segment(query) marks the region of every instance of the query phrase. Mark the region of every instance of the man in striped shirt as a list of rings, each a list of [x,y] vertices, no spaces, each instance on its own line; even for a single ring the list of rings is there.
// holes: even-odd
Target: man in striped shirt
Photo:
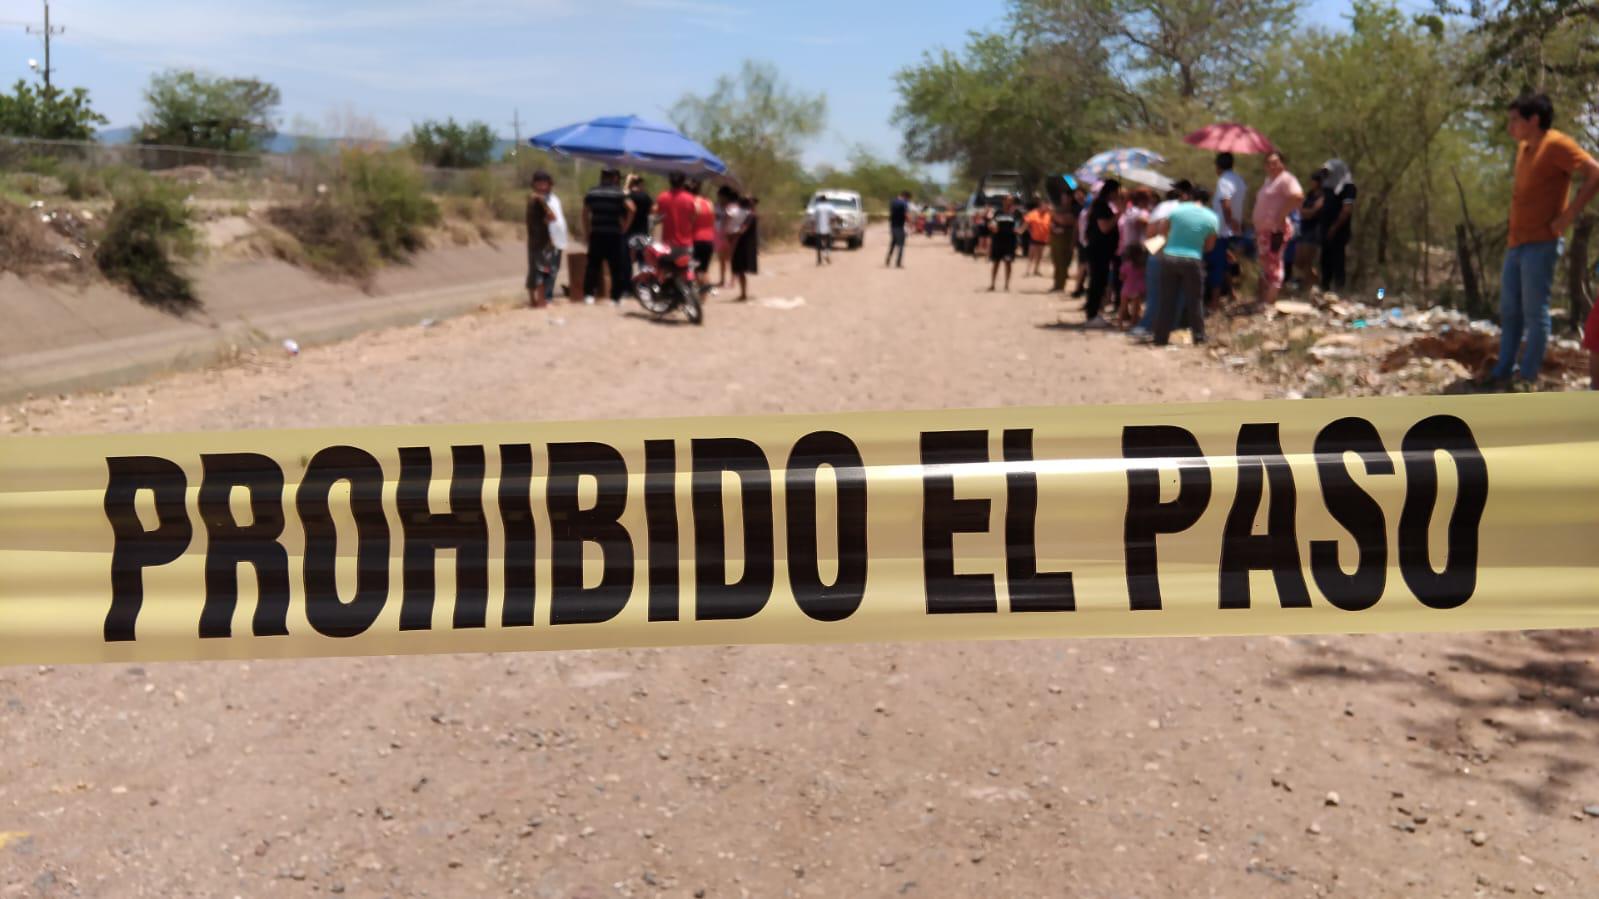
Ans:
[[[617,305],[628,288],[628,261],[625,237],[635,211],[633,202],[621,188],[621,172],[608,167],[601,174],[599,185],[587,193],[584,202],[583,222],[588,241],[588,255],[584,283],[584,302],[592,304],[600,284],[602,266],[610,271],[610,299]]]

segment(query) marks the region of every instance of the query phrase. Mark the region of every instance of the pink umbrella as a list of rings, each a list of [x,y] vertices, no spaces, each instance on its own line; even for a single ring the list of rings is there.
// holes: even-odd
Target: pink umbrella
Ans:
[[[1204,127],[1184,137],[1186,143],[1200,148],[1224,152],[1252,154],[1265,154],[1275,149],[1270,140],[1255,128],[1236,123],[1219,123]]]

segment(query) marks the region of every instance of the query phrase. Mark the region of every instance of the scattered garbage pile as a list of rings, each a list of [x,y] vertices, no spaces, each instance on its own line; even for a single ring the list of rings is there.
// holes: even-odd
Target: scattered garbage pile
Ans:
[[[1308,300],[1283,299],[1259,313],[1221,319],[1213,330],[1212,354],[1228,367],[1252,372],[1278,387],[1286,398],[1439,394],[1470,391],[1472,381],[1488,372],[1498,357],[1499,328],[1491,322],[1473,320],[1460,311],[1441,307],[1372,306],[1313,289]],[[1582,389],[1587,383],[1587,355],[1575,339],[1551,337],[1538,387],[1542,390]]]
[[[92,254],[94,214],[89,210],[48,209],[42,201],[34,201],[25,207],[10,203],[0,203],[0,269],[18,274],[39,274],[49,276],[75,276],[87,271]]]

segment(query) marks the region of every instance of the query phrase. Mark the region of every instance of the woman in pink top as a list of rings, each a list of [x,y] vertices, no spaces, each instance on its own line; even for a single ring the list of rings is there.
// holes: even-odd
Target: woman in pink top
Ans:
[[[715,204],[708,198],[700,195],[702,183],[697,179],[688,179],[687,188],[693,195],[694,208],[693,255],[696,265],[696,273],[702,284],[708,272],[714,255],[715,242],[717,235],[717,218]]]
[[[1274,302],[1284,281],[1283,253],[1294,229],[1288,216],[1303,203],[1303,188],[1293,174],[1287,171],[1282,153],[1274,151],[1265,157],[1266,180],[1257,195],[1254,211],[1254,222],[1260,271],[1257,304],[1261,306]]]
[[[1144,299],[1146,295],[1145,273],[1147,254],[1143,242],[1151,208],[1155,202],[1155,194],[1146,188],[1139,188],[1131,192],[1129,201],[1118,220],[1119,236],[1118,256],[1121,260],[1121,303],[1118,316],[1118,324],[1125,326],[1138,322],[1142,318]]]

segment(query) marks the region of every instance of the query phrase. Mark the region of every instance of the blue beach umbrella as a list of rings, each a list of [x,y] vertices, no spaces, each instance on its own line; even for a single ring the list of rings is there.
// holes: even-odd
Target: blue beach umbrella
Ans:
[[[529,138],[529,143],[534,147],[561,155],[575,157],[640,170],[661,173],[680,171],[690,175],[728,177],[727,165],[703,146],[669,126],[648,121],[635,116],[609,116],[552,130]]]

